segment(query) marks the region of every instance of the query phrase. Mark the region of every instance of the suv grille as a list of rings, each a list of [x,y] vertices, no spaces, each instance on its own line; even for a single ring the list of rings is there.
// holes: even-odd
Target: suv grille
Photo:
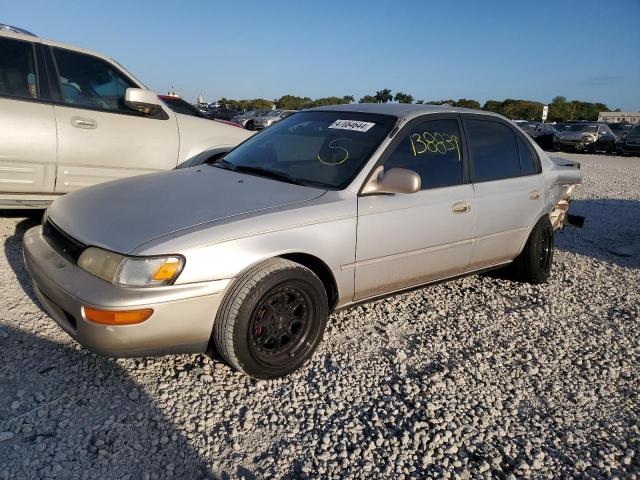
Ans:
[[[70,237],[49,220],[47,219],[42,228],[42,232],[44,237],[53,249],[61,255],[73,263],[76,263],[77,260],[82,251],[86,248],[86,245]]]

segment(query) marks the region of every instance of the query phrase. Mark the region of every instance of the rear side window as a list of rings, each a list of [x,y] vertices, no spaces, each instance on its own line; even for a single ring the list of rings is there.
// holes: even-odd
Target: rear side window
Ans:
[[[126,89],[135,85],[126,78],[110,64],[95,57],[63,49],[52,48],[57,65],[64,103],[76,106],[112,111],[134,112],[125,105],[124,100]]]
[[[0,38],[0,95],[24,98],[37,99],[39,96],[34,57],[34,49],[32,43],[6,38]]]
[[[466,123],[468,135],[467,139],[473,163],[472,168],[472,181],[486,181],[520,176],[521,172],[519,153],[515,133],[508,127],[498,122],[472,119],[468,119]]]
[[[402,134],[401,140],[393,152],[384,163],[385,170],[392,168],[403,168],[412,170],[419,174],[421,178],[422,189],[442,187],[463,184],[463,158],[458,121],[453,119],[423,121]]]
[[[537,168],[536,167],[534,156],[530,146],[528,146],[524,140],[518,136],[517,139],[519,154],[521,171],[521,175],[530,175],[536,173]]]

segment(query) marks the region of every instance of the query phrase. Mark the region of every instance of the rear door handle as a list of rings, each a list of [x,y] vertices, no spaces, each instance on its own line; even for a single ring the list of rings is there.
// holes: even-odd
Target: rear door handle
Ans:
[[[540,192],[536,190],[532,190],[534,191],[529,192],[529,196],[530,200],[538,200],[540,197]]]
[[[452,205],[452,212],[455,214],[460,214],[469,212],[471,209],[471,205],[469,202],[465,201],[460,201],[462,202],[457,202]]]
[[[79,117],[71,117],[71,125],[77,128],[92,129],[98,128],[97,127],[97,123],[95,120],[87,118]]]

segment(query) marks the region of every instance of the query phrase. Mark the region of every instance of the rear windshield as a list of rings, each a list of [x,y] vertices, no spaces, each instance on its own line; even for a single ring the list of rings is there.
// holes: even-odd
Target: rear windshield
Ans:
[[[386,115],[345,112],[316,111],[296,113],[255,135],[225,156],[221,165],[239,171],[256,172],[256,168],[279,175],[286,181],[287,176],[291,182],[332,189],[342,189],[346,187],[369,159],[372,154],[396,123],[396,117]]]

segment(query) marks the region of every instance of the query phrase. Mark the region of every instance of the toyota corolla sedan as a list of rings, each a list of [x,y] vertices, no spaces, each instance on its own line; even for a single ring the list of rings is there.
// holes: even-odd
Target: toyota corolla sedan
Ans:
[[[232,367],[258,379],[285,376],[305,364],[319,344],[330,312],[397,292],[492,269],[508,268],[516,280],[541,284],[550,276],[553,256],[553,231],[565,224],[571,189],[582,180],[578,163],[552,160],[511,121],[492,113],[446,107],[398,104],[361,104],[317,108],[297,113],[245,141],[225,156],[209,164],[111,182],[69,194],[52,203],[41,225],[26,232],[23,251],[37,297],[53,319],[72,337],[91,350],[108,356],[139,356],[217,350]]]

